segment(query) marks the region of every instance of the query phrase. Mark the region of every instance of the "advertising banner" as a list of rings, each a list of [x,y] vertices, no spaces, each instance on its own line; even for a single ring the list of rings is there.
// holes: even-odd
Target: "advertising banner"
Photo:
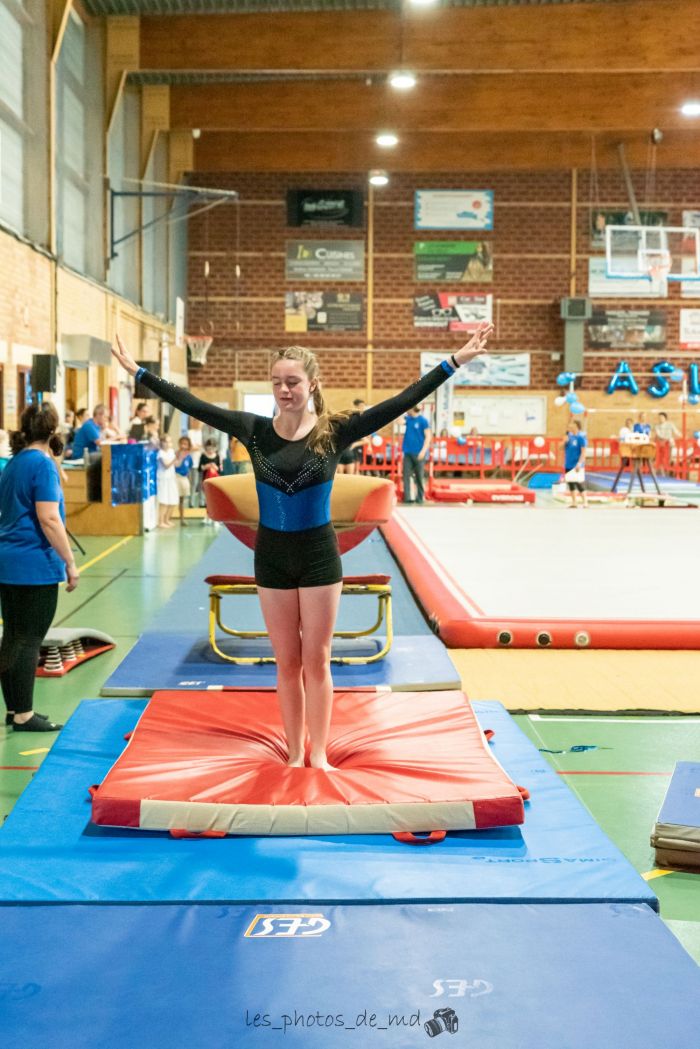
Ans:
[[[363,298],[360,294],[329,291],[295,291],[285,293],[285,331],[291,333],[301,333],[323,331],[361,331],[363,326]]]
[[[461,367],[455,375],[454,381],[455,387],[527,387],[530,383],[530,368],[531,356],[528,352],[506,354],[496,353],[479,356]]]
[[[693,350],[700,349],[700,309],[680,309],[680,347],[684,349],[689,349]]]
[[[364,198],[361,191],[346,189],[321,190],[315,189],[289,189],[287,193],[287,223],[288,227],[303,226],[327,226],[364,227]]]
[[[365,245],[363,240],[295,240],[286,242],[286,262],[285,275],[287,280],[344,281],[363,281],[365,275],[364,252]]]
[[[416,190],[414,201],[415,228],[425,230],[437,229],[454,230],[493,230],[494,192],[489,190]]]
[[[436,292],[414,297],[413,304],[414,328],[429,328],[434,330],[474,332],[483,321],[491,321],[493,310],[493,295],[448,293]]]
[[[626,310],[611,310],[595,307],[588,325],[589,344],[591,348],[602,349],[620,349],[639,350],[664,348],[666,341],[666,316],[662,311],[654,309]]]
[[[490,243],[483,241],[419,241],[414,244],[414,258],[415,280],[420,281],[462,283],[477,282],[489,282],[493,280],[493,259]]]

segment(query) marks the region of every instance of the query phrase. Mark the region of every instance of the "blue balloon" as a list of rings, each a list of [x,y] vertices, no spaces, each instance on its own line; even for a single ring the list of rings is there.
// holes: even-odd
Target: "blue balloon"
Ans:
[[[693,436],[694,439],[696,440],[700,440],[700,430],[696,431],[694,431]]]
[[[463,436],[461,436],[457,438],[457,444],[461,446],[465,445],[466,443],[466,438]]]
[[[577,401],[570,404],[570,410],[572,414],[577,415],[583,414],[585,411],[584,405]]]
[[[670,389],[670,384],[664,376],[672,376],[676,370],[671,362],[664,360],[654,364],[651,370],[655,377],[654,383],[647,388],[647,392],[652,396],[656,398],[662,398],[666,396]]]
[[[574,378],[573,374],[566,372],[562,372],[557,376],[556,381],[559,386],[567,386]]]
[[[578,402],[578,395],[574,392],[570,392],[565,395],[565,399],[567,403],[572,404]]]
[[[671,380],[675,382],[682,382],[684,378],[684,372],[680,369],[676,368],[670,375]]]
[[[700,396],[696,394],[690,394],[688,398],[688,403],[691,405],[697,405],[700,401]]]
[[[618,364],[617,368],[606,389],[607,394],[612,394],[618,389],[626,390],[636,396],[639,391],[639,387],[631,371],[627,361],[622,360]]]

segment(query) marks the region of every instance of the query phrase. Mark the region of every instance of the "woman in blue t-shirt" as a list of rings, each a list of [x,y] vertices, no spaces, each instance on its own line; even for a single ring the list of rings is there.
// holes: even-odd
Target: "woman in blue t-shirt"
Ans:
[[[55,407],[47,403],[28,406],[22,414],[19,429],[10,435],[12,458],[0,477],[0,603],[3,621],[3,633],[0,648],[0,682],[7,711],[6,722],[16,731],[47,732],[62,728],[33,710],[33,691],[41,644],[50,627],[57,606],[58,584],[67,578],[67,590],[72,591],[78,584],[78,573],[64,524],[64,503],[58,468],[51,454],[59,456],[64,445],[58,435],[59,419]]]

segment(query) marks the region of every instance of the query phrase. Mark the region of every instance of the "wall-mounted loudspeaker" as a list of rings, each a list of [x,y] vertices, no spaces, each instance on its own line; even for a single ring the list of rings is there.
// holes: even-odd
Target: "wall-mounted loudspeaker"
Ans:
[[[56,392],[57,370],[57,358],[55,355],[43,354],[35,354],[32,359],[31,383],[33,392],[52,393]]]
[[[583,321],[590,319],[592,313],[591,300],[583,297],[562,298],[560,305],[560,314],[563,320]]]

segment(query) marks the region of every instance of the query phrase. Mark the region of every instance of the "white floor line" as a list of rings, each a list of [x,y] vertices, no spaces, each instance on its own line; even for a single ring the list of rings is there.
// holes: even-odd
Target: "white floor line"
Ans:
[[[554,716],[534,714],[528,714],[528,718],[532,721],[557,722],[583,722],[588,723],[597,722],[609,724],[652,724],[656,725],[672,723],[693,724],[700,723],[700,718],[669,714],[656,717],[637,717],[632,714],[628,717],[616,718],[604,716]]]

